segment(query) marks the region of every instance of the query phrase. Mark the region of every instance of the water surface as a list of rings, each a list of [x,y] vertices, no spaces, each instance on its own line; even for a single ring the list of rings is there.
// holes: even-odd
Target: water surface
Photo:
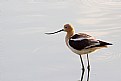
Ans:
[[[43,33],[48,32],[55,31],[63,28],[64,23],[72,23],[75,28],[75,32],[84,32],[90,34],[94,36],[98,39],[104,40],[115,44],[107,49],[103,49],[90,55],[91,67],[90,81],[121,81],[121,76],[120,78],[121,72],[121,49],[120,51],[121,45],[121,37],[120,39],[121,31],[121,0],[15,0],[17,1],[11,0],[0,0],[0,80],[3,81],[75,81],[79,80],[80,76],[81,67],[80,66],[79,56],[73,53],[69,50],[65,44],[64,39],[65,33],[61,33],[54,35],[48,36]],[[85,66],[86,64],[86,57],[84,56]],[[86,76],[85,78],[84,80],[86,80]]]

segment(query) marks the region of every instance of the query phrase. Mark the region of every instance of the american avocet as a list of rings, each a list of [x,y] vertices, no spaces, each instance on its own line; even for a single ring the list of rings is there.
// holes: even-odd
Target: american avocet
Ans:
[[[80,61],[81,59],[83,73],[81,74],[84,74],[84,66],[82,58],[82,55],[87,54],[87,57],[88,65],[87,69],[90,70],[90,67],[88,54],[95,51],[96,50],[102,48],[107,47],[107,45],[111,45],[113,44],[109,43],[103,41],[97,40],[93,37],[87,34],[83,33],[74,34],[74,28],[69,24],[65,24],[64,27],[65,28],[56,32],[50,33],[45,33],[48,34],[53,34],[63,31],[67,32],[65,39],[66,45],[75,53],[79,55],[80,55]],[[83,77],[82,76],[81,81],[82,81]]]

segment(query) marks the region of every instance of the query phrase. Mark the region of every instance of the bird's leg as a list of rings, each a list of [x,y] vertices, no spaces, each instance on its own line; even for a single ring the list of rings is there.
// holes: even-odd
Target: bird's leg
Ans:
[[[81,81],[83,80],[84,72],[85,70],[84,65],[81,54],[80,57],[80,58],[82,66],[82,73],[80,79],[81,77]]]
[[[87,53],[87,58],[88,64],[87,68],[90,72],[90,66],[89,57]]]
[[[89,81],[90,71],[90,66],[88,54],[87,55],[88,67],[87,65],[88,72],[87,81]]]

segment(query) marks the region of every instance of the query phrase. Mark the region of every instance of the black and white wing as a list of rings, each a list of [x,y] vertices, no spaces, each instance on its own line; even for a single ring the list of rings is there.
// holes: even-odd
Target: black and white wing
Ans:
[[[94,39],[92,36],[82,33],[78,33],[80,34],[76,34],[70,38],[69,43],[70,46],[75,49],[78,50],[86,49],[95,47],[99,47],[107,45],[111,45],[112,44],[108,43],[98,40]]]

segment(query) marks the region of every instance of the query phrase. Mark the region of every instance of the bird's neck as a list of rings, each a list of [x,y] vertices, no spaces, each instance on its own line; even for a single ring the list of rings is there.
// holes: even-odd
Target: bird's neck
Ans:
[[[72,32],[67,32],[65,39],[67,45],[69,39],[74,35],[74,31],[70,31]]]

